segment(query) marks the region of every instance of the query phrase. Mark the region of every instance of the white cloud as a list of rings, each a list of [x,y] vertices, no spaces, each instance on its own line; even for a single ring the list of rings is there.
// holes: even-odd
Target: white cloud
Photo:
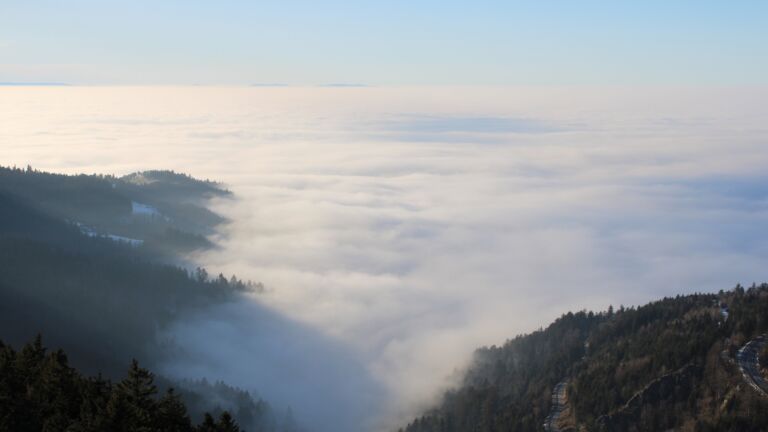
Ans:
[[[123,172],[151,168],[170,168],[228,182],[240,200],[217,206],[235,221],[222,230],[221,249],[198,258],[211,269],[263,281],[271,291],[259,300],[279,314],[262,322],[259,304],[229,306],[178,324],[176,336],[195,349],[220,349],[229,355],[208,357],[201,350],[187,362],[175,361],[177,373],[206,371],[282,401],[304,392],[297,413],[311,417],[312,406],[329,393],[316,381],[292,381],[283,389],[268,377],[283,376],[282,364],[293,362],[319,374],[314,357],[301,349],[284,351],[278,363],[239,363],[275,349],[277,339],[302,346],[302,337],[320,337],[319,364],[328,365],[339,359],[362,367],[331,402],[340,404],[357,394],[367,394],[381,409],[374,413],[364,404],[350,406],[344,416],[349,431],[362,422],[388,425],[405,419],[434,398],[479,344],[495,343],[545,324],[569,309],[606,307],[609,303],[637,304],[665,295],[724,288],[765,279],[768,191],[763,172],[768,160],[766,90],[496,88],[428,89],[164,88],[130,89],[90,88],[26,92],[13,89],[0,102],[4,117],[0,135],[4,162],[62,171]],[[276,339],[258,337],[236,344],[266,321]]]

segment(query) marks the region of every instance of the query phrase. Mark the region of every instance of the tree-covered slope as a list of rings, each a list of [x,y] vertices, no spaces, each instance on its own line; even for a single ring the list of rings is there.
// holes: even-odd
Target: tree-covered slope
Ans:
[[[34,187],[14,186],[8,176],[0,177],[0,338],[18,345],[41,332],[54,344],[66,347],[76,364],[88,371],[112,373],[122,369],[122,360],[134,356],[149,360],[157,350],[155,333],[185,311],[232,299],[237,293],[251,289],[250,285],[233,278],[209,278],[203,270],[196,274],[167,263],[150,250],[108,237],[84,233],[80,226],[50,208],[49,195],[40,192],[68,182],[56,175],[27,171],[14,173],[11,177],[27,177]],[[78,196],[97,189],[102,179],[78,180],[79,176],[65,177],[74,182],[64,195]],[[105,189],[97,207],[102,206],[113,193],[112,187]],[[12,191],[30,193],[21,195]]]
[[[155,364],[174,348],[157,336],[179,317],[223,302],[236,301],[243,292],[256,290],[259,286],[221,275],[212,278],[202,269],[191,271],[169,263],[179,262],[180,244],[168,244],[164,233],[173,230],[183,237],[204,239],[203,231],[186,231],[196,226],[211,229],[223,218],[194,216],[212,214],[203,206],[209,194],[225,196],[229,193],[208,182],[199,182],[186,176],[165,172],[151,174],[152,186],[128,184],[109,176],[64,176],[28,170],[0,168],[0,340],[17,347],[41,333],[51,345],[65,348],[73,366],[87,374],[101,374],[114,380],[122,375],[127,359],[137,358],[146,364]],[[180,394],[188,403],[192,417],[198,419],[205,410],[220,414],[222,405],[243,418],[242,424],[250,430],[276,430],[265,421],[273,417],[264,403],[222,383],[181,387]],[[191,206],[198,210],[189,213],[187,226],[178,225],[178,219],[168,216]],[[157,383],[162,388],[178,385],[158,376]],[[129,235],[144,241],[140,245],[117,236]],[[9,382],[2,382],[0,391],[8,391]],[[144,200],[136,213],[137,198]]]
[[[208,199],[229,197],[231,193],[215,183],[197,180],[185,175],[167,171],[153,171],[137,173],[122,177],[98,175],[66,175],[43,172],[28,168],[24,169],[0,167],[0,193],[21,198],[30,206],[49,216],[76,226],[85,234],[95,237],[105,237],[123,241],[143,249],[145,254],[151,253],[169,260],[178,259],[178,254],[212,246],[205,237],[225,219],[206,208]]]
[[[665,299],[640,307],[600,313],[582,312],[566,314],[545,329],[512,339],[502,346],[479,349],[460,386],[445,395],[441,404],[404,428],[406,432],[466,431],[541,431],[552,406],[552,391],[558,382],[567,382],[568,407],[557,421],[558,430],[656,431],[661,430],[704,431],[714,430],[759,431],[768,429],[768,399],[746,385],[736,361],[737,350],[748,340],[768,331],[768,284],[746,289],[739,286],[734,290],[717,294],[698,294]]]

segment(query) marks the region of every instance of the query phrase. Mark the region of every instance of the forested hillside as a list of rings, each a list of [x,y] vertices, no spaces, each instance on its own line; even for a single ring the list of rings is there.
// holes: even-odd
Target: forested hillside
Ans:
[[[239,280],[234,276],[210,276],[204,269],[188,270],[173,263],[184,263],[182,252],[211,245],[203,236],[224,220],[205,208],[206,200],[215,197],[227,197],[229,192],[210,182],[202,182],[173,172],[150,172],[128,176],[123,179],[107,176],[67,176],[20,169],[0,168],[0,340],[11,346],[20,346],[41,333],[50,345],[64,348],[73,366],[89,375],[101,374],[110,379],[120,379],[130,358],[137,358],[150,365],[165,354],[168,342],[158,338],[158,334],[180,316],[215,304],[235,300],[241,293],[260,291],[260,285]],[[174,383],[158,376],[156,382],[160,389],[178,388],[180,396],[187,402],[193,421],[201,420],[204,411],[220,414],[225,407],[244,419],[239,423],[248,430],[278,430],[269,406],[246,393],[222,383]],[[2,390],[13,392],[10,381],[2,381]],[[12,356],[10,349],[6,347],[5,355]],[[84,377],[79,383],[91,383]],[[70,380],[74,371],[65,374]],[[15,372],[24,375],[26,369]]]
[[[152,255],[172,261],[178,261],[179,253],[212,246],[205,236],[213,231],[216,225],[225,222],[223,218],[207,209],[206,203],[209,199],[230,197],[231,193],[214,182],[196,180],[188,176],[170,171],[151,171],[132,174],[121,178],[105,175],[63,175],[38,171],[29,167],[25,169],[0,167],[0,194],[9,194],[22,199],[42,213],[75,226],[83,233],[92,237],[104,237],[130,244],[143,250],[145,256]]]
[[[403,428],[405,432],[578,430],[591,431],[761,431],[768,430],[768,397],[748,383],[738,365],[742,357],[738,350],[747,342],[768,331],[768,284],[743,289],[740,285],[731,291],[715,294],[698,294],[665,299],[637,308],[621,308],[600,313],[582,312],[565,314],[545,329],[509,340],[503,346],[478,349],[472,366],[458,389],[448,392],[440,405]],[[547,417],[553,407],[553,390],[560,381],[566,384],[567,404],[545,428]]]
[[[17,345],[29,340],[38,332],[44,334],[52,344],[66,347],[77,366],[91,372],[115,373],[121,371],[125,357],[149,358],[157,351],[155,333],[185,311],[230,299],[239,292],[258,289],[257,285],[221,275],[211,278],[202,268],[192,272],[166,263],[149,244],[157,240],[151,227],[159,224],[170,230],[184,232],[174,219],[131,214],[132,199],[156,196],[165,198],[150,201],[164,211],[191,202],[204,214],[203,199],[206,194],[226,194],[209,183],[170,173],[149,175],[154,181],[143,186],[128,183],[131,194],[111,186],[120,180],[102,176],[67,176],[15,169],[0,169],[0,321],[3,339]],[[128,226],[144,243],[140,244],[109,236],[107,229],[117,229]],[[222,218],[201,219],[189,217],[212,229],[208,223]],[[92,227],[102,227],[105,231],[83,230],[83,219]],[[167,187],[162,185],[165,177],[186,185],[181,187],[172,182]]]
[[[41,338],[37,337],[34,341],[26,345],[18,352],[0,341],[0,431],[29,432],[43,431],[112,432],[239,432],[240,428],[229,412],[222,412],[217,420],[207,412],[199,426],[194,426],[184,403],[177,392],[170,388],[161,395],[154,381],[154,374],[143,368],[134,360],[128,368],[126,377],[115,384],[101,376],[85,377],[70,366],[63,350],[49,351],[43,346]]]

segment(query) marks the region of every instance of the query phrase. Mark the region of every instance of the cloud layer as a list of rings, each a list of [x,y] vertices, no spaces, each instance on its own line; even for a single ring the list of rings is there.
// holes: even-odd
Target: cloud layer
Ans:
[[[211,269],[261,281],[269,288],[265,295],[179,322],[173,335],[196,354],[167,366],[171,373],[224,378],[282,403],[293,401],[296,415],[323,424],[339,418],[335,431],[386,428],[428,406],[469,358],[474,347],[497,342],[545,324],[568,309],[604,308],[611,304],[638,304],[664,295],[720,289],[766,279],[768,192],[764,168],[768,162],[766,89],[580,88],[145,88],[52,88],[48,89],[2,89],[0,141],[3,161],[59,171],[125,173],[137,169],[170,168],[227,182],[240,199],[216,205],[234,221],[220,233],[221,249],[196,258]],[[304,380],[286,372],[285,365],[322,377]]]

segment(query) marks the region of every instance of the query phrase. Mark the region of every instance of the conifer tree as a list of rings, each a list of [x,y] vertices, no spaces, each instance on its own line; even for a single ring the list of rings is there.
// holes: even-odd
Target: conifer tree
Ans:
[[[219,420],[218,427],[218,432],[240,432],[240,428],[234,420],[231,415],[228,411],[224,411],[221,415]]]
[[[167,432],[188,432],[192,431],[191,421],[186,408],[179,396],[172,387],[166,393],[160,400],[157,407],[157,427],[161,430]]]
[[[59,350],[49,353],[42,363],[38,385],[40,402],[40,414],[43,421],[42,431],[57,431],[64,430],[71,424],[71,420],[77,416],[79,409],[76,375],[73,369],[69,368],[67,358],[63,351]]]
[[[125,398],[124,394],[118,391],[112,391],[111,395],[106,407],[103,422],[106,430],[117,432],[127,432],[131,430],[130,428],[134,423],[131,415],[131,411]]]
[[[205,413],[203,422],[198,426],[197,431],[200,432],[218,432],[216,423],[213,417],[209,413]]]
[[[289,406],[286,411],[282,426],[282,432],[299,432],[299,428],[293,414],[292,408]]]
[[[156,409],[156,404],[155,397],[157,393],[157,389],[154,383],[154,375],[147,370],[139,367],[138,361],[134,359],[131,364],[127,377],[116,386],[116,392],[121,399],[118,403],[123,403],[128,410],[130,419],[128,426],[134,431],[148,431],[153,423]]]
[[[60,349],[47,354],[40,336],[17,352],[0,342],[0,432],[168,432],[239,432],[240,428],[229,412],[224,412],[217,423],[209,413],[205,415],[205,421],[197,428],[193,427],[186,407],[176,392],[172,388],[158,400],[153,374],[139,366],[135,359],[131,364],[127,377],[115,386],[100,376],[93,378],[85,378],[69,366],[67,356]]]

